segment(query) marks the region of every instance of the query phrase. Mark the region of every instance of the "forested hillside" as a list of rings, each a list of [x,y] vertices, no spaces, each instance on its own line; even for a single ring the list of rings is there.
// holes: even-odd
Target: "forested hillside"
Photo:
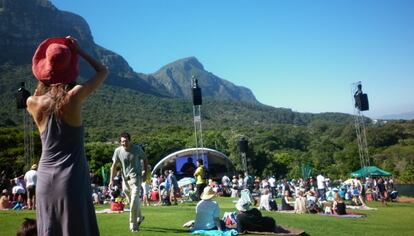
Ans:
[[[206,99],[202,107],[204,146],[216,149],[228,155],[240,169],[240,155],[237,149],[237,141],[242,137],[246,137],[249,141],[250,150],[248,154],[250,168],[256,175],[268,175],[273,174],[279,177],[299,178],[302,166],[309,163],[315,175],[322,170],[332,178],[347,178],[350,172],[359,168],[360,164],[352,115],[333,113],[314,114],[293,112],[289,109],[283,109],[247,103],[211,100]],[[180,149],[194,146],[192,101],[188,99],[163,98],[116,86],[104,85],[93,94],[83,110],[84,124],[86,128],[86,146],[90,167],[93,171],[100,174],[101,167],[109,168],[113,151],[120,132],[129,130],[135,142],[143,143],[150,159],[150,163],[154,165],[165,156]],[[20,81],[23,77],[34,86],[29,67],[0,66],[0,147],[0,169],[11,176],[21,174],[31,164],[25,162],[24,155],[23,110],[17,110],[14,95]],[[414,183],[414,121],[394,121],[374,123],[366,118],[369,151],[372,163],[393,173],[399,182]],[[39,159],[41,149],[39,135],[35,130],[33,135],[35,140],[35,158]]]

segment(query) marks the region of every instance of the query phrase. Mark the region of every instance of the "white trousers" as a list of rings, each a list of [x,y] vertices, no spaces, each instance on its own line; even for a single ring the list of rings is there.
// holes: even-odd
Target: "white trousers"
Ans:
[[[142,180],[140,179],[132,179],[127,181],[123,181],[123,190],[125,193],[129,203],[130,209],[130,216],[129,221],[130,225],[130,229],[137,229],[138,227],[138,221],[142,219],[141,206],[141,201],[140,197],[141,185]]]

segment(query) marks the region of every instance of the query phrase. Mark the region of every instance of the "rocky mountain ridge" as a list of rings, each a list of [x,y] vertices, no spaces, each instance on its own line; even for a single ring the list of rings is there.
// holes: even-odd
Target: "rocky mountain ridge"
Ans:
[[[192,77],[197,78],[199,85],[202,89],[203,96],[215,98],[219,100],[233,100],[251,103],[258,103],[252,92],[247,88],[237,86],[232,83],[217,76],[205,70],[202,64],[194,57],[190,57],[178,60],[164,66],[156,72],[149,75],[146,79],[150,84],[154,84],[158,83],[157,87],[162,89],[162,91],[174,97],[192,97],[191,90],[192,85],[190,80]]]
[[[153,74],[144,74],[135,72],[123,57],[96,44],[88,24],[82,17],[73,13],[59,10],[49,0],[0,0],[0,52],[0,65],[7,63],[18,65],[31,65],[31,58],[38,44],[46,38],[71,35],[78,39],[83,48],[93,56],[102,61],[110,70],[110,74],[105,83],[163,97],[191,98],[191,77],[196,75],[203,90],[203,96],[210,97],[214,99],[258,103],[252,92],[246,88],[237,86],[230,82],[222,79],[205,70],[201,63],[194,57],[178,60],[163,67]],[[86,77],[92,72],[81,62],[81,75]]]

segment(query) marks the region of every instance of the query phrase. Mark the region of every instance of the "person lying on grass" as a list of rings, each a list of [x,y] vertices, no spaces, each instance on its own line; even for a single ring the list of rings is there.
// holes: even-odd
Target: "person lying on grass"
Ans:
[[[237,202],[235,206],[238,212],[236,219],[237,225],[237,230],[239,233],[243,233],[247,231],[260,232],[275,232],[276,228],[276,222],[272,217],[262,216],[261,212],[256,208],[250,208],[250,202],[247,201],[241,198]]]

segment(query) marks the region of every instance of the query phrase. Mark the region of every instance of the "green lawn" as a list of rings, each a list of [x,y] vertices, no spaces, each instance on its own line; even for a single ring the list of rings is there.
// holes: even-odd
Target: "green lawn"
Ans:
[[[378,203],[370,203],[369,206],[378,208],[378,210],[366,211],[353,211],[368,214],[367,218],[354,219],[330,217],[317,215],[306,215],[284,214],[276,212],[263,212],[263,214],[271,216],[276,219],[277,224],[304,229],[309,235],[376,235],[414,235],[414,204],[404,203],[389,203],[387,207],[382,206]],[[183,204],[183,205],[163,207],[157,206],[143,207],[142,209],[146,218],[138,235],[190,235],[185,229],[180,226],[187,221],[193,219],[195,204]],[[118,214],[97,214],[101,235],[131,235],[128,229],[128,213],[122,213]],[[35,218],[35,213],[32,211],[25,210],[21,211],[0,211],[0,236],[14,235],[25,217]],[[234,211],[233,199],[229,198],[218,198],[222,213],[226,211]],[[105,207],[99,207],[100,210]]]

